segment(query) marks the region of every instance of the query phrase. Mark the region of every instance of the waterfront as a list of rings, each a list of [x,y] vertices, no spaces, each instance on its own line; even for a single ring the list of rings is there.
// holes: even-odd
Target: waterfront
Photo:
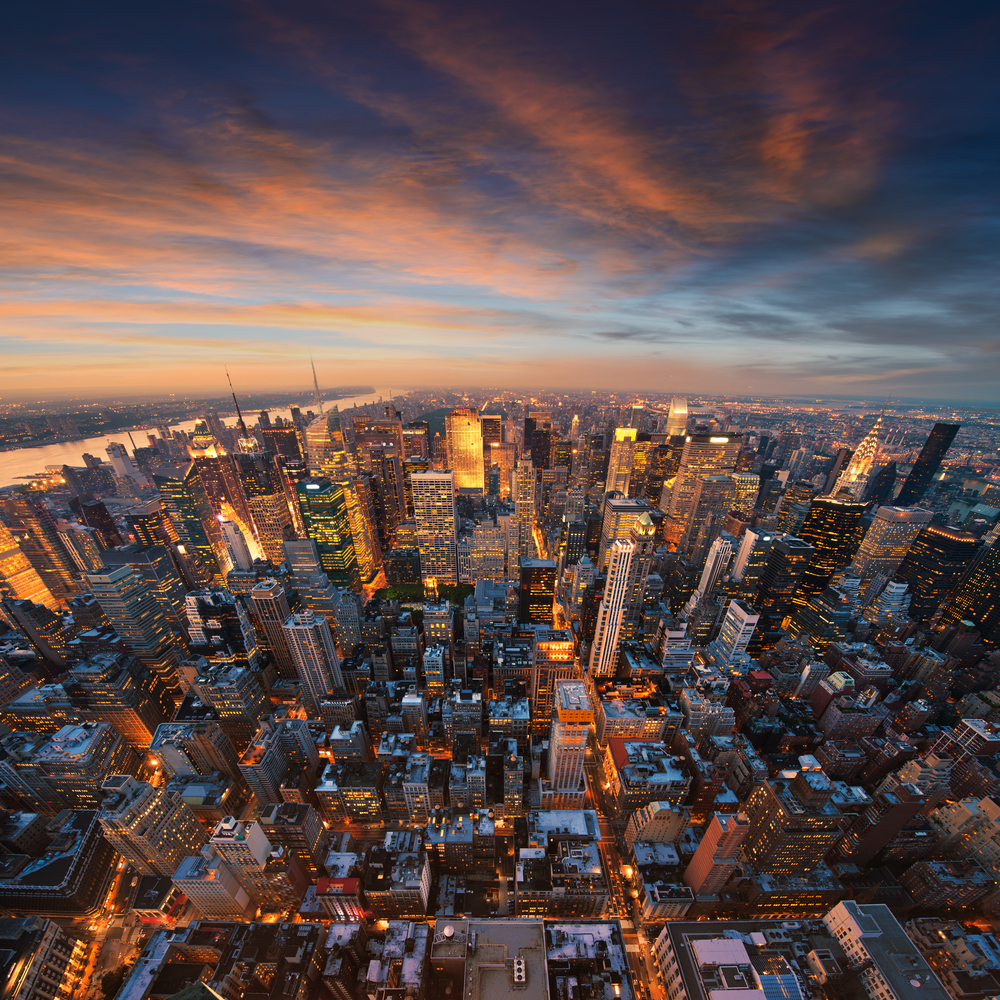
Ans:
[[[88,452],[107,461],[106,448],[110,441],[119,441],[131,450],[127,432],[122,430],[107,435],[0,453],[0,487],[26,482],[25,477],[41,472],[48,466],[83,465],[83,454]],[[324,400],[325,407],[336,404],[341,410],[389,399],[392,389],[386,387],[375,389],[373,393],[339,399]],[[155,426],[151,425],[131,431],[136,445],[146,445],[145,435],[150,431],[155,432]],[[188,431],[193,430],[194,419],[170,424],[170,428]],[[289,408],[268,410],[272,419],[277,416],[288,418],[290,414]],[[248,424],[256,423],[258,411],[247,411],[244,416]],[[306,397],[299,405],[305,410],[316,405],[312,399]],[[222,415],[226,423],[235,423],[235,413]]]

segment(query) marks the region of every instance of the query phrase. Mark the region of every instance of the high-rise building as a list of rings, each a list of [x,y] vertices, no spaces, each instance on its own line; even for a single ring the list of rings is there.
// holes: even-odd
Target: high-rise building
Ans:
[[[643,514],[650,510],[648,502],[642,498],[629,499],[623,496],[608,495],[605,500],[597,562],[598,571],[603,571],[607,568],[610,546],[617,540],[628,540],[634,523]]]
[[[852,562],[852,567],[861,579],[862,586],[866,586],[879,572],[889,578],[896,572],[917,536],[931,520],[933,513],[917,508],[880,506]]]
[[[184,858],[197,853],[205,845],[207,838],[203,827],[180,793],[157,787],[128,775],[107,776],[102,786],[106,794],[100,820],[105,837],[139,872],[170,877]]]
[[[821,497],[813,501],[799,536],[801,540],[813,546],[814,550],[801,581],[801,590],[803,594],[817,593],[827,585],[834,572],[848,565],[855,550],[857,528],[865,508],[864,504],[833,497]]]
[[[533,629],[534,635],[531,652],[531,664],[529,693],[533,733],[540,737],[547,736],[553,711],[556,688],[559,681],[578,678],[575,660],[575,643],[573,633],[570,629],[554,629],[537,626]]]
[[[109,722],[95,721],[76,725],[65,725],[53,734],[13,733],[3,739],[0,777],[9,791],[36,812],[51,816],[65,809],[99,809],[103,799],[102,784],[110,774],[138,774],[142,765],[141,758]]]
[[[731,476],[734,487],[731,509],[743,519],[749,518],[753,514],[760,486],[760,476],[754,473],[746,472],[735,472]]]
[[[773,537],[765,564],[761,572],[757,595],[754,605],[762,615],[779,622],[792,612],[794,597],[815,550],[811,544],[794,536],[780,535]]]
[[[289,650],[303,687],[303,699],[314,714],[318,716],[320,702],[336,688],[343,687],[343,679],[333,637],[327,619],[307,609],[291,615],[283,627]]]
[[[328,836],[318,811],[311,805],[304,803],[286,802],[281,804],[273,804],[262,809],[258,821],[272,847],[285,847],[287,851],[296,857],[313,882],[324,873],[325,852]]]
[[[3,972],[6,978],[6,995],[13,1000],[65,1000],[73,995],[75,986],[79,981],[79,963],[87,949],[85,943],[71,936],[55,921],[36,916],[4,918],[0,924],[0,952],[3,956]]]
[[[413,495],[416,542],[420,553],[422,581],[434,578],[439,584],[457,584],[457,535],[455,493],[455,473],[451,470],[415,472],[411,477]]]
[[[553,604],[555,587],[556,565],[554,561],[538,559],[521,559],[518,621],[522,624],[537,624],[550,627],[553,619]]]
[[[897,775],[892,774],[883,779],[871,795],[871,800],[849,826],[842,840],[834,849],[832,856],[835,860],[863,866],[869,866],[876,856],[905,825],[923,809],[926,801],[918,787],[901,780]]]
[[[685,525],[693,507],[696,488],[700,477],[711,474],[729,474],[735,471],[736,463],[743,444],[743,434],[721,434],[695,433],[686,436],[678,470],[671,489],[666,483],[660,501],[660,508],[678,525]]]
[[[233,568],[244,571],[249,571],[253,569],[253,558],[247,545],[246,540],[237,522],[226,520],[221,520],[220,525]]]
[[[231,741],[217,722],[168,722],[158,726],[149,747],[150,763],[154,760],[170,778],[198,779],[210,777],[213,773],[218,772],[230,778],[240,777],[239,758]]]
[[[680,397],[675,397],[671,399],[665,430],[668,437],[686,435],[687,431],[688,409],[687,399]]]
[[[339,481],[354,473],[354,463],[352,457],[345,450],[343,433],[338,409],[335,405],[329,413],[315,418],[306,428],[306,445],[309,469],[314,476]]]
[[[178,535],[180,551],[191,559],[219,585],[223,584],[223,573],[228,561],[220,524],[215,514],[193,460],[186,465],[173,467],[161,466],[153,474],[154,484],[160,493],[162,506]]]
[[[283,624],[291,616],[291,608],[286,590],[282,583],[273,578],[268,578],[257,583],[251,590],[250,595],[251,599],[250,612],[259,624],[265,638],[266,647],[281,676],[286,678],[296,676],[294,666],[283,629]]]
[[[961,425],[936,422],[909,474],[903,484],[896,499],[896,503],[901,507],[918,503],[923,497],[940,466],[941,462],[951,445]]]
[[[584,765],[587,739],[594,715],[585,684],[581,681],[557,681],[549,751],[547,781],[542,782],[540,790],[542,809],[582,809],[586,798],[586,783],[584,775]]]
[[[261,660],[256,635],[241,601],[229,591],[205,589],[186,594],[187,619],[192,652],[205,657],[210,665],[231,664],[256,668]]]
[[[625,496],[630,496],[629,490],[633,464],[634,453],[638,431],[635,427],[617,427],[611,445],[605,493],[618,492]]]
[[[518,531],[518,553],[521,558],[532,558],[535,552],[534,535],[533,537],[536,505],[535,493],[536,481],[534,468],[530,459],[521,459],[512,475],[511,494],[513,498]]]
[[[845,820],[832,801],[834,786],[814,758],[802,758],[803,764],[793,777],[785,777],[791,772],[782,772],[782,778],[758,783],[748,797],[745,808],[750,827],[742,850],[747,862],[755,872],[779,875],[802,875],[812,871],[842,834]]]
[[[350,486],[342,482],[333,482],[325,478],[308,478],[297,483],[296,490],[307,535],[315,545],[323,569],[334,586],[360,591],[361,584],[350,520],[346,493]]]
[[[448,465],[454,474],[455,489],[459,491],[470,491],[481,495],[484,488],[484,444],[478,411],[474,408],[458,408],[447,414],[445,421]]]
[[[610,546],[607,578],[597,617],[597,623],[590,652],[589,669],[592,676],[612,676],[617,670],[622,625],[626,610],[631,572],[631,564],[635,546],[631,541],[614,541]]]
[[[78,574],[75,564],[60,540],[55,519],[41,495],[31,495],[19,492],[7,494],[4,513],[7,527],[20,549],[41,578],[47,589],[56,600],[63,604],[76,594],[76,581]]]
[[[283,548],[287,562],[292,574],[291,585],[302,604],[318,613],[331,614],[336,604],[338,591],[325,572],[321,563],[316,543],[311,539],[284,542]]]
[[[365,585],[375,580],[382,568],[382,550],[379,538],[375,480],[369,473],[362,473],[345,484],[344,495],[360,578]]]
[[[48,589],[37,571],[25,555],[11,531],[4,523],[0,520],[0,592],[15,599],[29,600],[54,610],[59,607],[61,602],[54,597]]]
[[[750,605],[737,598],[732,600],[723,619],[717,640],[712,644],[713,650],[727,663],[732,664],[745,652],[753,635],[760,617]]]
[[[282,909],[298,904],[309,880],[296,859],[288,850],[271,844],[259,822],[244,822],[228,816],[218,824],[210,840],[210,845],[221,857],[254,902],[263,907],[271,909]]]
[[[677,550],[692,564],[700,565],[714,536],[721,530],[722,521],[732,508],[735,495],[735,483],[732,476],[723,474],[700,475],[695,485],[690,512],[684,525]]]
[[[196,678],[193,687],[199,699],[214,708],[219,718],[219,725],[230,739],[237,753],[242,754],[250,744],[258,728],[258,721],[270,710],[270,702],[261,684],[258,674],[247,667],[232,665],[211,667],[207,666]]]
[[[860,498],[867,487],[869,476],[873,468],[879,447],[879,437],[884,419],[884,409],[859,445],[847,466],[837,479],[833,492],[836,493],[843,489],[856,498]]]
[[[930,524],[922,529],[912,544],[895,574],[896,579],[908,585],[911,598],[908,616],[915,621],[924,623],[933,618],[942,602],[947,599],[971,565],[982,543],[972,534],[949,527]]]
[[[190,900],[205,918],[244,921],[255,909],[253,901],[221,856],[210,847],[203,853],[183,859],[172,876],[173,885]]]
[[[738,868],[738,854],[750,831],[749,821],[743,813],[723,814],[715,813],[692,859],[684,873],[683,879],[696,895],[707,896],[718,894]]]
[[[158,672],[129,655],[97,654],[72,666],[61,684],[75,717],[90,721],[106,720],[112,724],[131,746],[143,749],[149,746],[157,727],[173,716],[175,705],[172,695],[163,683]]]
[[[292,537],[291,518],[282,475],[272,452],[255,451],[239,453],[233,456],[256,536],[265,557],[277,566],[283,558],[282,542]]]
[[[994,541],[992,545],[986,546],[978,553],[972,567],[953,595],[944,605],[940,617],[943,624],[952,625],[964,621],[971,621],[986,640],[992,642],[1000,638],[1000,541]]]
[[[186,615],[185,600],[186,587],[169,548],[161,544],[136,544],[122,546],[102,553],[103,565],[111,571],[128,565],[148,582],[178,642],[183,642]],[[101,573],[101,568],[92,572]]]

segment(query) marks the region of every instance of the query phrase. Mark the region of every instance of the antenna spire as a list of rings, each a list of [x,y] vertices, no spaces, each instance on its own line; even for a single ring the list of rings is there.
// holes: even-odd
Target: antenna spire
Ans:
[[[241,434],[241,442],[248,440],[248,435],[246,426],[244,422],[227,367],[224,366],[230,387],[238,418],[238,424]]]
[[[323,405],[314,362],[312,357],[310,354],[310,360],[314,383],[316,401],[321,415],[323,414]]]

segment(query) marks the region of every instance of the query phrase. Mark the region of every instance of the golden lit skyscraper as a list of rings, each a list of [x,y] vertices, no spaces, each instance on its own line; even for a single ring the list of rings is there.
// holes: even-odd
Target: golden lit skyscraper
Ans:
[[[306,441],[309,468],[314,476],[323,476],[336,480],[354,472],[354,459],[345,451],[344,440],[338,408],[334,406],[328,414],[315,418],[306,429]]]
[[[447,453],[448,465],[454,473],[456,489],[482,492],[484,487],[483,442],[478,410],[474,408],[457,408],[445,417]]]
[[[753,513],[760,485],[760,478],[758,474],[747,472],[738,472],[731,475],[735,488],[735,494],[732,504],[732,510],[743,518],[748,519]]]
[[[861,578],[862,586],[866,586],[876,574],[882,573],[889,577],[898,569],[917,536],[932,519],[932,512],[920,509],[889,506],[880,506],[853,560],[852,567]]]
[[[629,486],[632,469],[635,444],[638,431],[635,427],[618,427],[615,431],[610,453],[606,485],[606,492],[618,491],[625,495],[629,495]]]
[[[671,489],[666,484],[660,502],[660,508],[683,530],[693,506],[699,478],[704,475],[716,473],[728,474],[733,472],[743,443],[742,434],[717,434],[700,433],[687,435],[677,473]]]
[[[880,414],[871,430],[863,439],[854,453],[847,467],[837,480],[833,491],[835,495],[840,489],[845,489],[857,498],[863,494],[879,448],[879,437],[884,419],[884,410]]]
[[[59,604],[46,587],[41,578],[19,547],[17,542],[7,527],[0,520],[0,592],[15,599],[31,600],[35,603],[42,604],[52,610],[58,608]]]
[[[686,398],[676,397],[671,400],[665,431],[669,437],[685,435],[687,430],[688,407]]]
[[[457,584],[457,547],[455,489],[455,478],[452,470],[415,472],[411,477],[417,544],[420,554],[422,581],[433,577],[440,583]]]
[[[169,518],[177,533],[182,553],[195,561],[220,587],[224,583],[222,569],[228,564],[228,555],[219,522],[214,512],[194,462],[192,461],[180,466],[159,466],[153,474],[154,483],[160,493],[162,508]]]
[[[70,600],[76,593],[76,581],[79,575],[74,563],[60,540],[54,517],[41,496],[16,492],[7,495],[5,513],[7,525],[21,550],[41,578],[51,595],[61,602]]]
[[[276,566],[283,560],[282,542],[292,539],[291,516],[282,475],[272,452],[259,452],[238,453],[233,456],[256,536],[265,557]]]
[[[371,583],[380,572],[382,565],[382,552],[378,537],[376,518],[374,489],[372,475],[363,473],[344,485],[344,493],[360,576],[363,583]]]

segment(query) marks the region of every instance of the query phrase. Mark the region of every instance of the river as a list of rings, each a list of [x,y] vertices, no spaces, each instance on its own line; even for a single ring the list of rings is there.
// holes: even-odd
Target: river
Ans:
[[[109,435],[0,453],[0,487],[27,482],[23,477],[42,472],[49,466],[83,466],[83,453],[90,453],[107,461],[106,447],[110,441],[121,442],[131,451],[128,432],[118,431]],[[341,410],[389,399],[392,389],[376,388],[373,394],[324,401],[325,408],[336,404]],[[154,425],[131,431],[137,446],[147,446],[146,433],[157,429]],[[195,420],[169,424],[170,429],[193,431]],[[272,421],[277,415],[285,419],[290,418],[290,409],[268,409]],[[250,425],[256,423],[259,411],[246,411],[245,418]],[[313,398],[307,398],[300,404],[303,411],[316,406]],[[225,422],[230,425],[235,423],[234,417],[224,417]],[[396,395],[402,394],[400,390],[396,390]]]

